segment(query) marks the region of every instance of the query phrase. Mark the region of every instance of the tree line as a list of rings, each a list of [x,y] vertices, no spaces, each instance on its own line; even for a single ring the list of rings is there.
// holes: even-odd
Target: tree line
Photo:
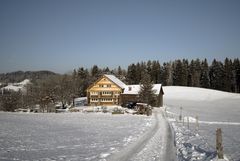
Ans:
[[[240,63],[238,58],[233,60],[226,58],[224,62],[218,61],[215,58],[209,66],[207,59],[202,60],[198,59],[192,60],[190,61],[186,59],[181,60],[177,60],[170,62],[164,63],[161,65],[159,61],[155,61],[139,62],[138,63],[129,65],[126,73],[126,82],[130,84],[139,84],[143,76],[141,71],[146,71],[150,75],[152,83],[160,83],[164,86],[181,86],[198,87],[207,88],[236,93],[240,93]]]
[[[34,79],[31,83],[27,85],[24,92],[2,91],[0,98],[0,110],[13,111],[17,108],[27,108],[32,107],[38,103],[43,111],[48,111],[50,106],[54,106],[55,102],[61,102],[62,106],[73,103],[74,98],[79,97],[85,97],[88,86],[98,79],[103,74],[113,74],[127,84],[144,84],[141,82],[150,82],[154,84],[160,83],[164,86],[184,86],[208,88],[230,92],[240,93],[240,63],[239,59],[232,59],[227,58],[222,62],[214,59],[209,66],[207,59],[202,60],[198,59],[192,60],[190,61],[186,59],[168,62],[164,62],[162,65],[159,61],[153,61],[139,62],[131,64],[125,70],[120,66],[117,68],[112,70],[107,67],[99,68],[96,64],[90,69],[82,67],[73,70],[72,74],[44,74],[44,79]],[[147,74],[147,80],[145,79]],[[147,91],[150,89],[144,89]]]

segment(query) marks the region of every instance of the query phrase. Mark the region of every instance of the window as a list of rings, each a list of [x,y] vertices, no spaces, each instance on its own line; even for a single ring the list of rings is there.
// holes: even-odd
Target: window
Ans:
[[[90,92],[90,95],[98,95],[98,92]]]
[[[99,87],[108,88],[112,87],[111,86],[111,84],[103,84],[105,85],[101,84],[100,83]]]
[[[112,92],[110,91],[104,91],[103,90],[102,95],[112,95]]]
[[[113,102],[113,99],[107,98],[102,98],[101,101],[104,102]]]
[[[91,102],[98,102],[98,99],[96,98],[91,98]]]

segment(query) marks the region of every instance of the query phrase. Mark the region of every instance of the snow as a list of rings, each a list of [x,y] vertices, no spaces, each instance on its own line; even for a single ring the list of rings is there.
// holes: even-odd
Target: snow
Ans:
[[[126,87],[126,84],[124,83],[119,79],[113,75],[109,75],[105,74],[106,77],[116,84],[123,89]]]
[[[120,151],[136,141],[153,126],[149,126],[149,124],[153,125],[154,119],[152,117],[133,115],[115,115],[99,113],[98,114],[92,113],[85,114],[81,113],[32,113],[28,114],[24,113],[8,113],[0,112],[0,120],[1,124],[0,129],[0,160],[77,160],[85,160],[94,161],[105,160],[111,155]]]
[[[4,91],[4,89],[7,90],[19,91],[22,90],[22,86],[9,85],[7,86],[2,88]]]
[[[240,94],[237,94],[219,91],[199,88],[183,87],[173,87],[171,86],[167,87],[163,87],[165,92],[164,99],[164,104],[165,104],[169,122],[176,125],[178,129],[186,129],[182,130],[181,134],[187,138],[188,135],[186,127],[187,127],[187,118],[189,118],[190,126],[189,133],[195,133],[197,138],[202,138],[197,141],[196,145],[207,143],[210,150],[215,148],[215,144],[216,139],[215,137],[217,128],[221,128],[223,132],[223,148],[225,156],[225,159],[229,158],[229,160],[237,161],[240,157],[239,151],[240,147],[240,142],[238,136],[240,136]],[[179,116],[181,112],[180,107],[182,107],[182,113],[184,120],[184,125],[178,122]],[[199,120],[199,126],[197,131],[196,116],[198,116]],[[180,145],[184,144],[189,143],[187,139]],[[208,149],[206,147],[204,150]]]
[[[87,100],[87,97],[78,97],[80,98],[75,98],[74,101],[83,101]]]
[[[165,95],[168,98],[166,99],[182,100],[201,101],[213,101],[223,99],[229,99],[227,98],[234,99],[240,99],[240,94],[236,94],[232,93],[213,90],[202,88],[191,87],[173,86],[167,86],[163,87]]]
[[[29,82],[30,84],[30,80],[28,79],[23,80],[22,82],[16,83],[9,83],[8,86],[1,88],[1,89],[5,90],[3,89],[8,90],[19,91],[24,90],[24,86],[28,84]]]
[[[23,80],[22,82],[18,83],[18,84],[23,86],[30,83],[30,80],[28,79]]]
[[[240,122],[224,122],[218,121],[220,122],[214,121],[198,121],[199,124],[207,124],[212,125],[210,124],[215,125],[235,125],[239,126],[240,124]],[[183,119],[186,124],[189,120],[189,123],[196,123],[196,118],[190,116],[186,116],[184,117],[183,118]]]
[[[140,90],[141,86],[140,88],[140,85],[127,85],[125,89],[124,90],[123,94],[138,94]],[[154,84],[153,86],[153,90],[155,94],[159,94],[161,89],[161,86],[163,85],[159,84]]]

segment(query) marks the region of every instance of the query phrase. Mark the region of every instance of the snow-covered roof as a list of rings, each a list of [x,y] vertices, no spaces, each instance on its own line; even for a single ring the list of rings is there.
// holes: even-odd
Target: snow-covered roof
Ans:
[[[138,94],[140,90],[141,86],[140,88],[140,85],[126,85],[126,89],[125,87],[123,94]],[[162,86],[161,84],[154,84],[153,86],[153,90],[155,94],[159,94]]]
[[[105,74],[104,76],[105,76],[113,82],[123,89],[126,88],[126,84],[124,83],[119,79],[113,75],[109,75]]]

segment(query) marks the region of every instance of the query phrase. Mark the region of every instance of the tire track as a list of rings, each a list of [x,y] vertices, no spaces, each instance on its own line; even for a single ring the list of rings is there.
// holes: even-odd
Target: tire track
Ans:
[[[175,161],[176,156],[175,153],[175,149],[173,143],[173,137],[170,126],[164,117],[161,110],[159,109],[158,109],[153,112],[155,120],[153,126],[137,140],[119,152],[110,156],[106,159],[109,161],[138,161],[143,160],[141,161],[149,160],[147,161],[154,160],[162,160]]]

